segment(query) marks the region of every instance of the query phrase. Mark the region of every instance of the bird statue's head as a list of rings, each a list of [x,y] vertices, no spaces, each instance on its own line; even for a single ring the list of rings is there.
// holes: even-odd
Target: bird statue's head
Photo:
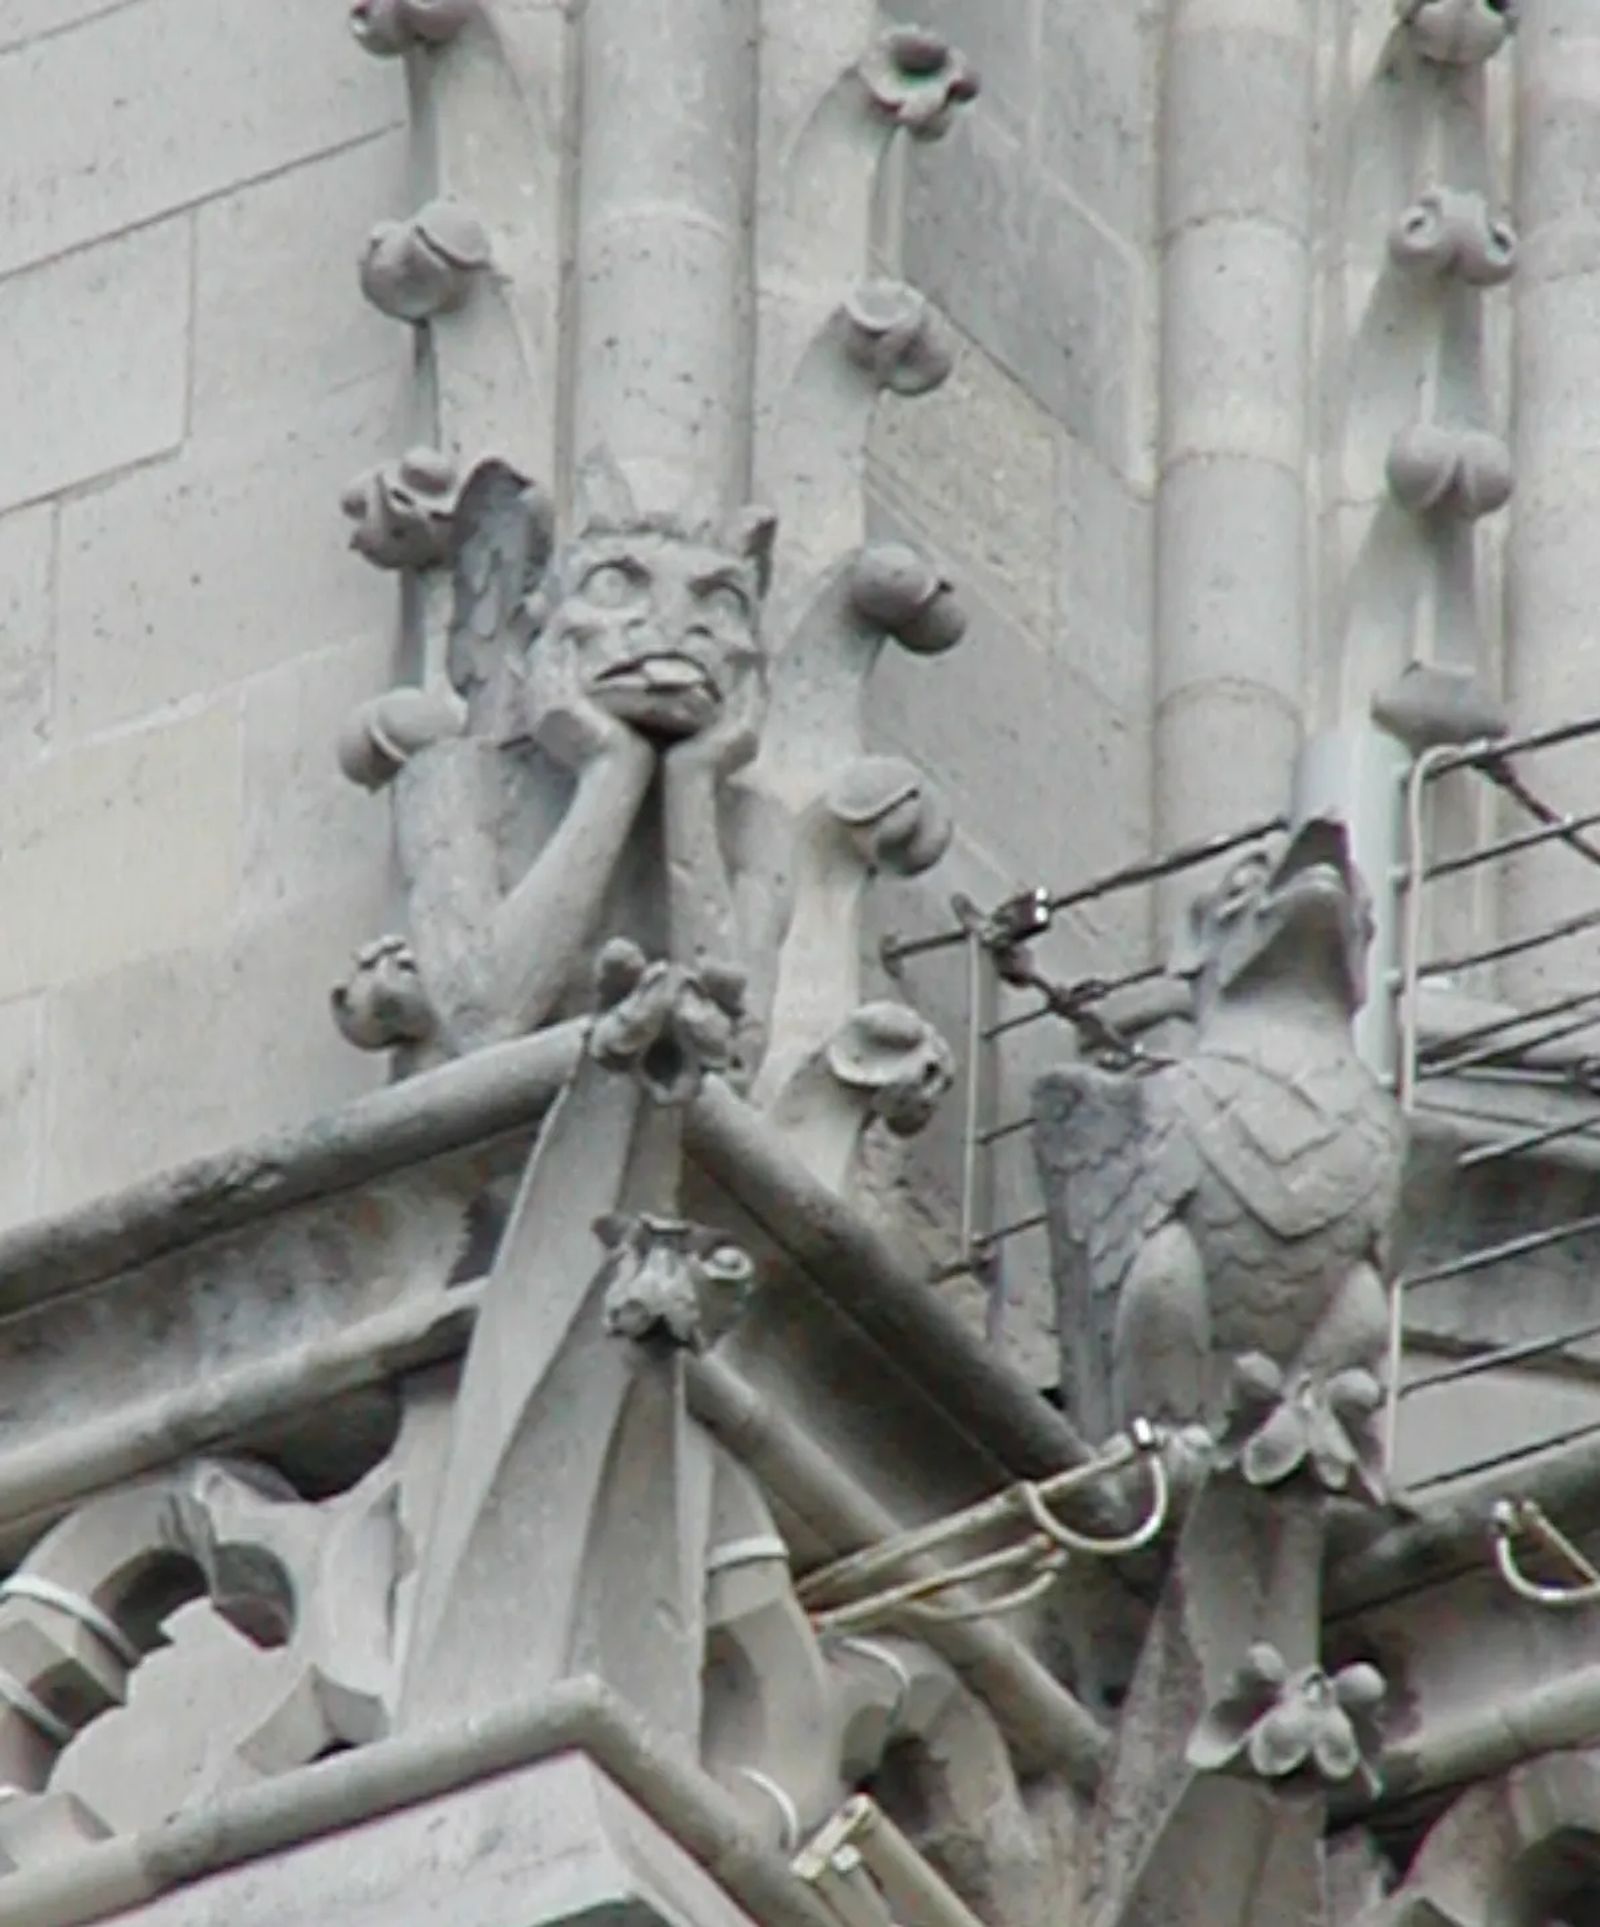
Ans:
[[[1373,931],[1370,897],[1352,860],[1345,825],[1331,817],[1308,819],[1288,837],[1253,848],[1234,862],[1219,884],[1194,901],[1171,968],[1194,981],[1196,1008],[1200,1015],[1221,1000],[1258,994],[1276,985],[1321,1003],[1334,1002],[1351,1018],[1366,996],[1366,957]]]

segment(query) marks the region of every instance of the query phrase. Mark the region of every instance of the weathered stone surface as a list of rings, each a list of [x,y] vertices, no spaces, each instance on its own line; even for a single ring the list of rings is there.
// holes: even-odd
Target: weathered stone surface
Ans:
[[[992,588],[1040,642],[1048,638],[1051,622],[1055,430],[1049,414],[981,350],[965,342],[949,379],[934,393],[907,399],[886,393],[875,416],[870,451],[874,485],[906,505],[920,525],[937,531],[965,576]],[[994,517],[995,503],[1008,504],[1004,519]]]
[[[14,775],[41,754],[49,738],[52,700],[54,513],[42,506],[0,518],[0,767]]]
[[[236,722],[228,710],[211,707],[173,722],[54,755],[0,790],[0,898],[5,902],[6,942],[0,950],[0,999],[40,986],[80,981],[186,942],[210,942],[232,914],[237,891],[239,750]]]
[[[242,9],[223,29],[209,0],[142,0],[109,10],[74,33],[51,36],[0,55],[0,115],[10,155],[0,273],[114,231],[391,124],[403,115],[403,78],[392,64],[350,58],[343,9],[308,0]],[[158,82],[149,65],[154,48],[160,49]]]
[[[388,684],[394,674],[393,641],[381,628],[343,644],[295,659],[246,682],[239,693],[243,738],[243,845],[241,917],[259,923],[312,898],[328,904],[333,922],[368,935],[385,925],[391,880],[391,833],[386,808],[344,779],[330,750],[326,723]]]
[[[165,827],[155,845],[164,855],[156,864],[124,857],[124,873],[147,894],[165,877],[169,929],[185,930],[191,943],[66,986],[56,997],[52,1037],[53,1074],[46,1202],[58,1209],[197,1153],[327,1109],[371,1086],[382,1066],[339,1045],[327,1013],[327,996],[364,932],[363,902],[322,899],[299,913],[288,910],[221,944],[236,898],[196,918],[188,896],[202,858],[197,850],[190,868],[173,855],[175,833]],[[221,804],[213,804],[203,849],[215,853],[227,842],[219,827]],[[189,921],[172,907],[178,896]],[[236,811],[236,788],[226,806]]]
[[[111,10],[120,0],[12,0],[0,25],[0,51],[15,46],[39,36],[62,31]]]
[[[907,277],[926,291],[1071,432],[1084,436],[1121,470],[1129,460],[1129,402],[1133,360],[1139,354],[1140,276],[1135,258],[1082,212],[1066,192],[1026,169],[1016,143],[1003,131],[973,115],[960,122],[947,139],[915,158],[908,202]]]
[[[31,1215],[37,1207],[44,1125],[44,1090],[42,1074],[46,1015],[43,998],[29,997],[0,1004],[0,1223],[18,1222]]]
[[[385,632],[394,617],[391,593],[378,577],[348,557],[336,506],[357,450],[381,451],[389,440],[393,390],[385,382],[360,384],[274,424],[180,457],[69,504],[63,511],[60,543],[58,721],[63,741],[212,689],[335,641]]]
[[[1043,7],[1037,71],[1044,79],[1046,102],[1038,117],[1039,156],[1045,167],[1094,215],[1127,240],[1141,243],[1150,235],[1155,215],[1157,63],[1164,12],[1159,0],[1129,0],[1111,10],[1092,0],[1051,0]]]
[[[589,1917],[618,1919],[636,1927],[663,1927],[688,1919],[713,1927],[749,1927],[749,1918],[667,1834],[581,1757],[569,1753],[215,1875],[117,1917],[129,1927],[282,1927],[284,1921],[330,1913],[350,1927],[427,1927],[444,1918],[454,1927],[535,1927]]]
[[[206,203],[196,213],[192,433],[203,441],[248,431],[249,420],[277,420],[286,408],[298,414],[316,394],[339,392],[369,377],[388,375],[398,384],[411,347],[406,335],[356,297],[354,272],[355,240],[372,222],[406,205],[406,138],[393,131]]]
[[[184,435],[190,235],[187,221],[175,220],[140,230],[0,281],[0,335],[8,345],[0,366],[0,414],[8,428],[0,453],[0,509],[169,451]],[[6,62],[0,58],[0,98]]]

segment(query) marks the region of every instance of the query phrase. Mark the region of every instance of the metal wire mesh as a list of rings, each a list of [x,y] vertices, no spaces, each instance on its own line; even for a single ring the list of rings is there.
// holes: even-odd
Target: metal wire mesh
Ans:
[[[1007,1297],[1005,1264],[1007,1245],[1047,1223],[1027,1149],[1032,1116],[1015,1108],[1002,1115],[1003,1080],[998,1050],[1004,1038],[1037,1025],[1056,1022],[1071,1029],[1080,1047],[1113,1064],[1150,1067],[1162,1060],[1105,1014],[1105,1005],[1119,994],[1156,984],[1167,975],[1159,964],[1059,983],[1035,967],[1031,946],[1065,913],[1093,902],[1140,891],[1195,870],[1286,827],[1286,818],[1275,817],[1185,845],[1060,889],[1041,887],[1017,894],[986,912],[964,898],[954,898],[952,926],[917,938],[886,937],[880,952],[890,973],[899,977],[908,963],[964,947],[966,953],[965,1020],[967,1076],[959,1187],[959,1255],[935,1275],[939,1283],[967,1273],[986,1292],[988,1337],[1000,1344]],[[1031,1207],[1000,1220],[995,1202],[1006,1188],[1030,1199]],[[1009,1186],[1001,1184],[1001,1159],[1010,1159]]]
[[[1600,926],[1600,846],[1585,833],[1600,824],[1592,789],[1580,808],[1562,810],[1546,798],[1544,757],[1600,733],[1600,717],[1555,728],[1421,755],[1407,778],[1406,843],[1396,881],[1401,897],[1402,961],[1396,999],[1399,1097],[1415,1121],[1446,1126],[1459,1136],[1454,1172],[1507,1177],[1506,1192],[1528,1203],[1537,1190],[1514,1184],[1517,1159],[1570,1155],[1592,1137],[1600,1153],[1600,966],[1574,947]],[[1580,1259],[1600,1243],[1600,1209],[1565,1210],[1512,1236],[1485,1237],[1411,1267],[1394,1285],[1387,1430],[1391,1464],[1404,1461],[1406,1441],[1426,1438],[1436,1402],[1493,1374],[1582,1370],[1581,1348],[1600,1339],[1600,1317],[1550,1316],[1550,1327],[1488,1343],[1475,1337],[1492,1310],[1526,1304],[1538,1323],[1535,1266],[1558,1250]],[[1466,1457],[1415,1482],[1417,1491],[1478,1479],[1515,1480],[1517,1466],[1590,1434],[1590,1423],[1558,1426],[1546,1420],[1494,1453]],[[1485,786],[1479,818],[1499,819],[1498,830],[1462,851],[1440,851],[1435,804],[1441,779],[1463,772]],[[1468,941],[1436,945],[1432,912],[1441,885],[1470,875],[1499,921]],[[1536,897],[1561,914],[1528,914],[1511,881],[1532,861],[1567,865]],[[1425,996],[1467,987],[1484,1013],[1452,1026],[1428,1021]],[[1505,973],[1510,965],[1531,979],[1544,964],[1557,979],[1558,995],[1533,994]],[[1423,1363],[1420,1354],[1437,1349],[1444,1330],[1458,1355]],[[1600,1367],[1595,1368],[1593,1398],[1600,1415]],[[1493,1300],[1459,1298],[1472,1291],[1493,1293]]]

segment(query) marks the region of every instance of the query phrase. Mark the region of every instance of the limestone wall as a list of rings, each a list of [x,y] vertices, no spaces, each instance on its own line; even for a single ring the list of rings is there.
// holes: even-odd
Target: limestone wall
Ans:
[[[0,1213],[7,1221],[63,1206],[152,1167],[329,1104],[374,1080],[376,1065],[343,1047],[325,1020],[326,990],[355,940],[382,925],[388,881],[384,814],[339,779],[329,747],[337,716],[388,676],[393,589],[347,555],[337,496],[352,473],[393,446],[407,344],[357,298],[352,251],[371,221],[405,206],[404,80],[396,66],[360,58],[329,0],[9,0],[0,11],[0,141],[6,185],[0,243],[0,827]]]
[[[397,676],[395,584],[349,556],[337,496],[350,477],[405,445],[411,380],[407,334],[359,299],[354,256],[372,222],[414,203],[402,64],[362,57],[336,0],[9,0],[0,19],[0,126],[8,183],[0,271],[0,744],[0,1219],[58,1210],[160,1165],[324,1108],[382,1076],[327,1024],[326,995],[356,942],[393,924],[387,807],[340,780],[331,747],[342,715]],[[886,917],[911,929],[945,921],[955,887],[988,905],[1025,883],[1073,881],[1138,853],[1148,837],[1153,3],[1107,10],[1075,0],[907,0],[909,15],[945,30],[981,66],[985,94],[947,141],[916,150],[909,170],[903,272],[934,295],[962,340],[955,377],[934,397],[883,403],[871,462],[874,523],[936,549],[970,598],[970,642],[938,664],[886,663],[875,701],[876,733],[938,771],[962,826],[947,864],[894,896]],[[1063,968],[1108,968],[1144,942],[1143,907],[1128,904],[1062,927]],[[958,1015],[960,971],[941,959],[914,986],[943,1018]],[[930,1188],[948,1185],[956,1146],[948,1129],[922,1161]]]

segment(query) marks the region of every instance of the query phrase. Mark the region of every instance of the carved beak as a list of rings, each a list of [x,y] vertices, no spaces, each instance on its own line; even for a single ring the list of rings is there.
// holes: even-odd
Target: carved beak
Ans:
[[[1336,818],[1321,816],[1308,819],[1294,831],[1265,889],[1263,910],[1279,932],[1297,931],[1306,937],[1336,946],[1347,996],[1353,1009],[1365,995],[1365,956],[1371,933],[1367,892],[1353,861],[1346,825]]]

